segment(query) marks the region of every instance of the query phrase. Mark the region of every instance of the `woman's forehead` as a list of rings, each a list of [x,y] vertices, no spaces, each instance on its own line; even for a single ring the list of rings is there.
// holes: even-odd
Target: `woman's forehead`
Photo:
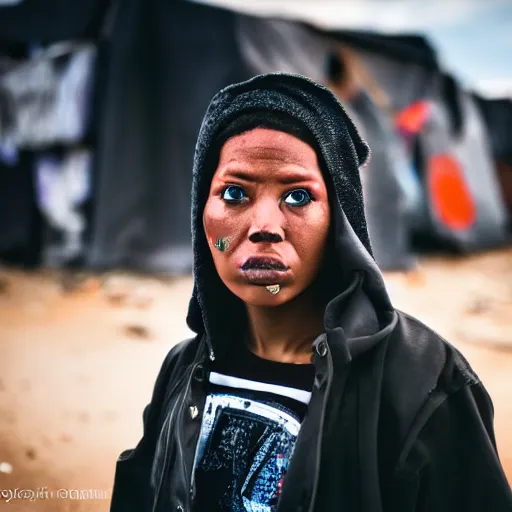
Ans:
[[[226,141],[221,150],[216,175],[220,176],[237,172],[250,173],[256,176],[270,169],[283,175],[283,178],[296,176],[305,179],[323,179],[316,152],[310,145],[298,138],[287,133],[265,128],[257,128],[231,138]]]

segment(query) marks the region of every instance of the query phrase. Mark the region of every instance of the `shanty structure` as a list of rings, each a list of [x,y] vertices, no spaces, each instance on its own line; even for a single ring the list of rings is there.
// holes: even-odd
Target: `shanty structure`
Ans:
[[[440,247],[467,252],[503,245],[510,240],[509,219],[512,202],[512,142],[509,135],[512,121],[511,99],[488,100],[462,86],[440,63],[439,55],[422,35],[385,34],[359,29],[320,28],[306,21],[260,16],[189,1],[87,0],[76,2],[27,0],[0,7],[0,260],[32,265],[79,266],[100,269],[124,266],[148,272],[191,273],[190,192],[194,146],[204,112],[212,96],[223,86],[266,72],[288,72],[308,76],[330,88],[337,95],[372,148],[371,162],[361,170],[371,241],[378,264],[384,269],[408,269],[418,248]]]

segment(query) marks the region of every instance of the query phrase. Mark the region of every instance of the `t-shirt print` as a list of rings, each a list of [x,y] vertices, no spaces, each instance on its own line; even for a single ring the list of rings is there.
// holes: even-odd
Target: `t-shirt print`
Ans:
[[[201,510],[229,512],[275,512],[289,463],[300,428],[300,419],[297,413],[283,404],[283,397],[288,405],[290,400],[308,404],[310,395],[307,391],[259,382],[255,382],[211,372],[210,379],[219,391],[211,392],[206,399],[199,442],[197,448],[195,462],[195,484],[204,492],[207,488],[209,496],[198,496]]]

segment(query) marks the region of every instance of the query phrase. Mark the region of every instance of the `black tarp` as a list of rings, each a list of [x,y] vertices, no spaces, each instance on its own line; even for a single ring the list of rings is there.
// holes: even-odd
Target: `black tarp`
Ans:
[[[397,177],[397,165],[406,165],[406,156],[399,145],[400,141],[394,136],[392,127],[385,115],[376,106],[364,92],[346,104],[346,108],[363,136],[371,147],[371,157],[367,165],[360,169],[368,228],[374,256],[380,268],[386,270],[407,269],[413,264],[409,235],[409,223],[406,199]]]
[[[81,0],[77,1],[61,0],[24,0],[20,3],[12,6],[0,6],[0,46],[4,44],[37,42],[44,44],[73,39],[93,39],[97,37],[102,25],[104,17],[111,2],[104,0]]]
[[[32,168],[33,162],[33,155],[29,152],[19,152],[16,160],[9,163],[0,160],[0,260],[23,265],[32,266],[39,263],[39,252],[41,244],[40,236],[41,232],[41,218],[35,201],[34,184]]]
[[[124,266],[150,271],[177,273],[189,272],[192,267],[190,220],[190,198],[193,151],[201,122],[210,99],[220,88],[249,77],[236,43],[234,26],[235,14],[229,11],[183,2],[126,0],[120,4],[117,19],[113,25],[103,95],[103,111],[100,119],[94,218],[89,264],[95,267]]]
[[[472,95],[477,104],[485,122],[491,143],[492,151],[493,155],[496,160],[512,166],[512,100],[508,99],[489,99],[476,95]]]
[[[504,199],[508,209],[509,221],[510,226],[512,227],[512,125],[512,100],[508,99],[486,99],[473,94],[473,97],[484,119],[491,143],[492,152],[497,168],[500,184]]]

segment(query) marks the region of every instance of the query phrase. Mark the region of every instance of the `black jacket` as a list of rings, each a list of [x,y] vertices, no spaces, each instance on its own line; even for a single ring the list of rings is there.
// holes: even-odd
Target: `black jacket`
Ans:
[[[117,463],[111,512],[164,512],[193,510],[195,488],[191,488],[193,463],[206,394],[205,389],[211,360],[229,356],[244,314],[242,303],[226,289],[216,273],[202,227],[202,213],[217,159],[216,135],[235,117],[244,112],[258,110],[281,112],[293,116],[307,126],[317,141],[331,201],[334,259],[329,268],[328,283],[335,292],[325,310],[324,333],[314,342],[315,379],[307,414],[299,434],[278,505],[278,512],[349,511],[379,512],[512,511],[512,494],[497,455],[492,423],[492,403],[482,384],[459,352],[420,322],[393,308],[371,252],[365,221],[359,170],[368,157],[368,149],[339,103],[329,91],[304,78],[290,75],[263,75],[225,89],[214,97],[206,114],[196,147],[192,197],[192,223],[195,262],[194,287],[187,320],[197,336],[174,347],[169,353],[158,376],[151,401],[144,411],[144,436],[134,450],[124,451]]]

